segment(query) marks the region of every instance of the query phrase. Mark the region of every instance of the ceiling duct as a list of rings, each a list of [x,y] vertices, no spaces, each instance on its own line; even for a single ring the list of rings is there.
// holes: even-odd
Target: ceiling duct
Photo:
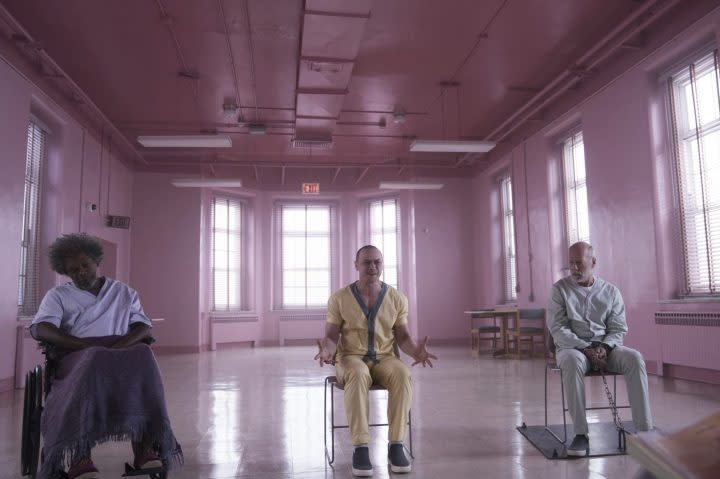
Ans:
[[[291,143],[293,148],[305,148],[326,149],[330,149],[333,145],[333,141],[331,136],[313,137],[308,137],[302,136],[292,138]]]

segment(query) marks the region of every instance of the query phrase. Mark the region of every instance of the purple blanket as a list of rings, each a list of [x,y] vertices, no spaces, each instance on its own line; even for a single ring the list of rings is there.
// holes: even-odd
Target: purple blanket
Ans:
[[[44,444],[44,459],[40,473],[40,478],[48,478],[60,468],[67,468],[74,460],[87,454],[94,445],[108,441],[126,441],[141,442],[143,438],[159,446],[160,457],[170,466],[182,463],[182,452],[173,434],[166,408],[160,371],[150,347],[145,344],[137,344],[127,349],[110,349],[104,346],[111,344],[116,338],[97,338],[98,346],[70,353],[62,359],[47,399],[41,420],[41,428]]]

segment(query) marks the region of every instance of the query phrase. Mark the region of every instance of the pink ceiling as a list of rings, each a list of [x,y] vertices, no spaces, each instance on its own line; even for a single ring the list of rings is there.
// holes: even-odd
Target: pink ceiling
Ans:
[[[231,0],[68,0],[60,2],[41,0],[0,0],[7,12],[98,107],[149,164],[142,169],[206,174],[209,168],[216,176],[242,176],[269,186],[294,178],[288,169],[304,165],[303,175],[330,181],[349,179],[362,184],[385,177],[466,175],[473,163],[485,161],[481,154],[462,162],[462,155],[410,153],[407,149],[412,138],[484,139],[498,126],[635,10],[670,0],[455,0],[447,3],[434,0]],[[135,142],[138,135],[212,133],[230,134],[234,147],[226,150],[148,150]],[[291,138],[331,136],[334,144],[328,149],[292,148]],[[249,136],[247,123],[264,123],[267,135]],[[10,22],[0,22],[0,31],[8,36],[16,33]],[[399,109],[406,113],[405,123],[394,123],[392,112]],[[223,112],[223,104],[238,104],[236,115]]]

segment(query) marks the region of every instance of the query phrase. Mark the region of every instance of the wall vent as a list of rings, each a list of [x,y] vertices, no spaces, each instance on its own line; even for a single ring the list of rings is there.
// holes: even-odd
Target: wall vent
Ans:
[[[668,312],[655,312],[655,323],[661,325],[701,326],[720,327],[720,312]]]

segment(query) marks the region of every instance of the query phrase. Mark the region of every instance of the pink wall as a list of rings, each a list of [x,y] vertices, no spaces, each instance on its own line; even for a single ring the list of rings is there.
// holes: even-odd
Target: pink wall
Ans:
[[[16,369],[21,373],[33,365],[24,363],[36,360],[38,356],[17,350],[17,281],[21,235],[27,122],[31,114],[40,119],[50,130],[48,141],[48,156],[43,172],[43,188],[40,221],[40,290],[41,296],[54,285],[66,280],[55,275],[48,267],[46,253],[47,247],[58,235],[81,230],[99,236],[117,247],[117,262],[113,267],[119,279],[126,281],[129,277],[130,236],[128,231],[105,228],[103,218],[108,212],[121,215],[129,215],[131,202],[129,194],[133,175],[112,149],[112,142],[87,122],[82,113],[77,112],[50,88],[46,91],[36,86],[35,70],[14,59],[13,67],[3,56],[9,51],[8,46],[0,41],[0,104],[4,113],[0,116],[0,141],[4,147],[0,160],[0,222],[3,226],[0,232],[0,247],[4,252],[7,267],[3,269],[0,285],[0,391],[12,384]],[[96,203],[99,209],[92,213],[83,206],[88,202]],[[35,349],[35,344],[20,342],[22,348]]]
[[[516,145],[474,180],[475,216],[476,284],[483,292],[483,301],[491,305],[501,297],[501,288],[492,284],[503,276],[499,244],[501,231],[497,218],[496,176],[504,169],[513,172],[518,260],[518,306],[546,306],[550,285],[560,277],[566,260],[560,195],[561,153],[558,141],[566,131],[579,124],[584,132],[591,237],[598,257],[598,274],[619,286],[625,299],[630,332],[625,343],[642,351],[652,371],[662,373],[662,363],[705,369],[719,369],[720,359],[720,328],[655,325],[655,311],[719,311],[720,303],[676,301],[677,282],[676,251],[673,240],[672,193],[669,168],[663,85],[657,77],[676,61],[720,32],[720,12],[708,16],[681,35],[547,126]]]
[[[131,283],[140,291],[145,309],[151,316],[164,318],[165,322],[156,325],[159,347],[180,351],[197,351],[213,343],[253,341],[257,345],[274,345],[283,340],[314,338],[323,333],[325,311],[278,311],[273,308],[273,239],[272,208],[277,199],[309,199],[298,194],[244,189],[233,192],[248,202],[252,216],[250,280],[251,311],[214,318],[208,312],[207,255],[207,229],[203,219],[208,217],[211,192],[198,189],[172,187],[170,182],[174,175],[138,173],[133,188],[134,201],[132,238],[133,244]],[[402,288],[411,301],[410,328],[419,336],[429,335],[436,339],[466,338],[466,320],[461,312],[474,304],[473,295],[472,238],[469,207],[471,180],[447,180],[445,190],[429,192],[399,192],[397,196],[402,213]],[[347,193],[328,193],[312,199],[334,201],[340,209],[339,286],[357,279],[353,264],[355,250],[365,242],[360,219],[363,200],[383,194],[375,190]],[[310,314],[312,319],[288,321],[280,317]],[[458,287],[445,288],[449,281]]]
[[[201,190],[194,188],[175,188],[170,183],[171,177],[161,174],[137,174],[133,185],[131,274],[130,283],[138,291],[146,313],[153,318],[164,318],[163,322],[154,325],[154,334],[160,346],[187,348],[198,351],[200,330],[198,297],[199,286],[201,223]]]

